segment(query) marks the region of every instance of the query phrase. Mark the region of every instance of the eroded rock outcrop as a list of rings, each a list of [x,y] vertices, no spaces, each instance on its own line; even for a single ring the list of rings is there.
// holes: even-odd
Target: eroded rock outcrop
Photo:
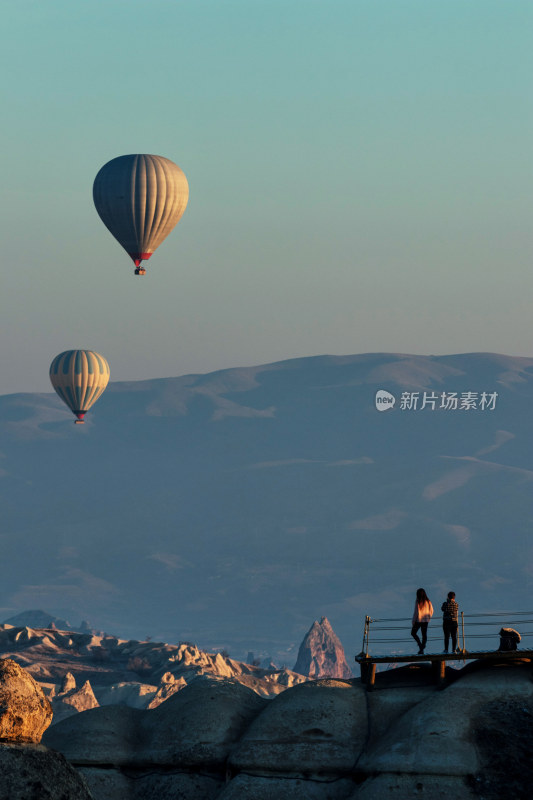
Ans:
[[[167,672],[162,675],[160,683],[155,694],[147,706],[147,708],[151,709],[155,708],[168,699],[174,694],[182,689],[187,685],[185,680],[181,677],[177,679],[171,672]]]
[[[28,673],[16,663],[8,659],[0,659],[0,800],[81,800],[92,800],[85,781],[60,753],[50,751],[39,743],[43,733],[52,720],[52,707],[41,688]]]
[[[78,687],[77,686],[75,678],[71,672],[67,672],[64,677],[58,694],[65,694],[74,690]]]
[[[143,720],[144,740],[144,757],[151,763],[204,769],[225,767],[231,747],[240,739],[255,717],[267,706],[268,702],[234,679],[220,679],[205,678],[198,679],[152,711],[147,712]]]
[[[68,672],[63,684],[65,686],[72,686],[73,682],[73,688],[61,692],[52,698],[52,703],[54,718],[54,723],[74,714],[89,710],[98,706],[99,704],[95,696],[91,685],[88,679],[79,690],[72,675]],[[70,674],[70,678],[66,677]]]
[[[387,774],[369,777],[353,794],[349,796],[348,800],[414,800],[451,800],[483,800],[473,793],[468,777],[458,776],[423,775]],[[504,800],[505,794],[497,799]]]
[[[145,762],[141,740],[144,716],[147,712],[125,706],[104,706],[68,718],[50,728],[42,739],[45,745],[63,753],[68,760],[76,766],[113,767],[128,767]]]
[[[530,668],[502,666],[468,672],[442,691],[431,694],[401,715],[375,744],[369,747],[358,763],[358,768],[367,773],[397,773],[423,775],[475,775],[483,770],[472,722],[491,701],[516,699],[533,715],[533,685]]]
[[[254,721],[231,754],[229,764],[232,771],[258,775],[292,775],[299,778],[304,775],[337,776],[349,774],[363,750],[368,731],[366,693],[361,684],[326,679],[307,682],[287,691],[271,702]]]
[[[67,761],[63,755],[39,745],[26,745],[0,744],[0,800],[93,800],[85,780]]]
[[[533,748],[533,696],[532,665],[528,662],[494,666],[469,666],[458,672],[449,670],[445,686],[436,685],[430,666],[400,668],[387,673],[374,692],[368,692],[358,679],[309,681],[289,689],[273,699],[265,700],[233,679],[199,678],[154,710],[137,710],[122,706],[97,708],[61,722],[47,731],[44,742],[62,751],[85,776],[96,800],[174,800],[325,800],[443,800],[452,796],[458,800],[499,800],[510,795],[515,800],[529,800],[533,769],[529,767]]]
[[[49,698],[55,698],[54,725],[69,715],[94,706],[94,699],[89,699],[88,682],[99,704],[128,704],[138,708],[155,708],[181,689],[203,675],[236,679],[262,697],[272,697],[289,687],[305,681],[304,676],[286,669],[266,669],[250,664],[245,664],[220,653],[207,653],[191,643],[170,644],[148,641],[124,640],[114,636],[78,632],[70,630],[16,628],[10,625],[0,625],[0,654],[13,659],[28,671],[43,686]],[[71,693],[72,702],[65,702],[67,693]],[[75,692],[82,692],[76,699]]]
[[[347,664],[343,647],[339,639],[334,632],[329,621],[326,617],[322,617],[320,621],[315,621],[300,646],[297,660],[293,671],[314,678],[328,677],[333,678],[348,679],[352,677],[352,673]]]
[[[220,777],[182,772],[178,770],[163,772],[155,772],[152,768],[142,772],[135,772],[134,776],[113,769],[105,770],[82,767],[80,771],[90,788],[95,800],[216,800],[224,786],[224,781]]]
[[[15,662],[9,659],[0,659],[0,740],[12,742],[40,742],[43,734],[52,721],[52,707],[41,688],[31,676]]]
[[[123,796],[156,799],[180,797],[196,800],[215,797],[223,786],[229,752],[242,736],[252,721],[269,703],[251,690],[232,679],[199,678],[153,710],[138,710],[123,706],[104,706],[65,720],[50,729],[45,739],[47,745],[61,751],[84,774],[97,800],[117,800]]]
[[[354,790],[354,781],[348,778],[343,778],[327,781],[321,781],[298,778],[278,777],[265,777],[242,774],[234,778],[217,797],[217,800],[267,800],[346,800]]]

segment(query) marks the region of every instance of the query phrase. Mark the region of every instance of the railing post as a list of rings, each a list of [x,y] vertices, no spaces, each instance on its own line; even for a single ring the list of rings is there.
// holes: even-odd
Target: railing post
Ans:
[[[463,654],[466,650],[465,645],[464,622],[464,613],[465,612],[461,611],[461,615],[462,635],[462,646]]]

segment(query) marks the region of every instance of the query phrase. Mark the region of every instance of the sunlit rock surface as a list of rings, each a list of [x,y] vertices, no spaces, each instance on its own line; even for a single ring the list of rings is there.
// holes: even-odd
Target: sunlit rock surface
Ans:
[[[81,688],[77,689],[74,680],[74,687],[69,690],[58,693],[52,699],[53,714],[55,723],[73,714],[79,713],[99,706],[89,681],[87,679]],[[68,685],[72,685],[72,680],[64,682]]]
[[[0,800],[92,800],[85,782],[60,752],[54,752],[39,744],[43,733],[50,724],[52,717],[52,707],[41,688],[28,673],[12,660],[0,658]]]
[[[43,733],[50,724],[52,719],[52,710],[51,705],[41,688],[31,676],[15,662],[9,659],[0,659],[0,740],[12,742],[40,742]]]
[[[0,624],[0,655],[10,658],[25,668],[42,687],[54,706],[53,725],[73,714],[101,705],[128,705],[135,708],[155,708],[201,676],[235,679],[261,697],[273,697],[290,687],[306,681],[306,677],[287,669],[267,669],[241,662],[220,653],[207,653],[191,643],[169,644],[160,642],[127,640],[114,636],[53,629],[37,629]]]
[[[314,678],[319,678],[323,677],[348,679],[352,677],[352,673],[346,661],[344,650],[329,621],[326,617],[322,617],[319,621],[315,621],[300,646],[297,660],[294,668],[295,672]]]

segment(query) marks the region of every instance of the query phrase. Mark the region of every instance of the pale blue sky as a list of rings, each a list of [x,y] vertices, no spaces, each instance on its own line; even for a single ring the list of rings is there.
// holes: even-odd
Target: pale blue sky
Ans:
[[[2,4],[3,162],[0,202],[3,260],[0,325],[1,393],[49,390],[48,364],[59,351],[81,347],[103,352],[110,364],[112,380],[163,377],[316,354],[397,351],[431,354],[486,350],[531,356],[533,161],[532,53],[533,5],[529,0],[175,0],[7,0]],[[92,205],[92,183],[97,170],[114,156],[137,151],[163,155],[179,163],[190,181],[190,204],[181,222],[152,258],[145,278],[135,278],[130,260],[100,222]]]

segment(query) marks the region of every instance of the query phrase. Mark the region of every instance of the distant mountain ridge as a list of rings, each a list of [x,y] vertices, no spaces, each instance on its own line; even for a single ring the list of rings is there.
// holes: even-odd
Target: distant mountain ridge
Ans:
[[[293,664],[310,618],[329,617],[344,644],[349,662],[359,650],[365,613],[388,617],[410,617],[415,589],[424,585],[436,607],[451,587],[464,611],[524,607],[531,592],[533,557],[530,542],[532,526],[533,359],[486,353],[431,356],[380,353],[349,356],[320,356],[214,373],[126,383],[112,383],[81,426],[74,426],[68,412],[53,393],[0,396],[0,492],[2,551],[5,570],[0,599],[4,619],[22,608],[48,608],[59,618],[91,619],[99,629],[123,631],[133,639],[196,640],[203,649],[228,651],[243,660],[250,649],[260,660],[269,655],[278,663]],[[494,410],[401,409],[403,394],[428,394],[498,393]],[[374,395],[381,388],[397,398],[393,410],[377,412]]]
[[[78,627],[73,626],[66,620],[57,617],[39,609],[35,609],[21,612],[4,620],[4,624],[16,627],[49,628],[87,633],[97,634],[96,630],[92,629],[86,621],[82,621]]]

